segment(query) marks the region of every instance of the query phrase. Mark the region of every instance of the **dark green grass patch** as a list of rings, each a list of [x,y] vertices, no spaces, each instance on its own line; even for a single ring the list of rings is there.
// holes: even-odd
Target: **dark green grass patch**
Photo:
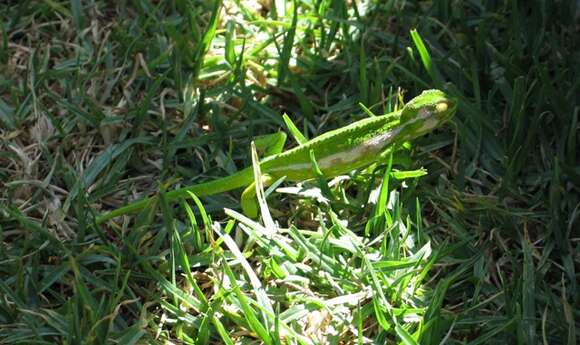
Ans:
[[[580,9],[576,1],[382,1],[378,2],[308,1],[71,1],[1,2],[0,13],[0,344],[186,343],[191,344],[382,344],[386,343],[423,344],[577,344],[580,325],[578,278],[580,221],[579,100],[580,88]],[[451,123],[395,156],[392,168],[386,161],[327,183],[321,179],[266,192],[261,221],[247,219],[239,213],[238,192],[173,204],[164,201],[162,191],[224,176],[251,164],[250,143],[253,137],[286,129],[285,112],[296,127],[291,130],[308,138],[376,113],[388,113],[426,88],[441,88],[460,100],[460,109]],[[161,192],[160,202],[142,214],[96,226],[95,216],[140,197]],[[426,168],[426,176],[403,179],[401,173]]]

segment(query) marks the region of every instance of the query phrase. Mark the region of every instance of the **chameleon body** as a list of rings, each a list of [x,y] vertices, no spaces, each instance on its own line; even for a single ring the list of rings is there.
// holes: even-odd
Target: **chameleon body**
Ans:
[[[312,151],[321,170],[326,177],[334,177],[371,164],[386,158],[389,154],[403,143],[430,132],[450,119],[456,111],[456,102],[439,90],[427,90],[410,101],[400,110],[384,115],[367,118],[353,123],[347,126],[327,132],[287,151],[269,156],[260,161],[261,172],[267,179],[266,184],[283,177],[291,181],[300,181],[315,178],[309,153]],[[245,213],[255,216],[256,210],[246,204],[252,199],[254,177],[252,168],[249,167],[229,176],[212,181],[178,189],[165,194],[167,201],[188,197],[190,191],[197,196],[204,196],[216,194],[239,188],[248,187],[244,193],[250,196],[242,197],[242,207]],[[138,211],[150,204],[152,198],[146,198],[117,209],[103,215],[97,219],[97,224],[118,216]]]

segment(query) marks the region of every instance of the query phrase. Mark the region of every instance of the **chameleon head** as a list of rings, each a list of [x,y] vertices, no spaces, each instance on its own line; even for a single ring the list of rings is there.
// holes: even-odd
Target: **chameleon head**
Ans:
[[[451,118],[457,110],[457,103],[440,90],[427,90],[407,103],[402,110],[400,124],[405,140],[409,140],[425,134],[440,126]]]

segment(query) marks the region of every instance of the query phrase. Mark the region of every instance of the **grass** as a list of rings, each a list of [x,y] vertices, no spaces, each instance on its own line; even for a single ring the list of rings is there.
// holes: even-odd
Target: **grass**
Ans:
[[[579,267],[580,192],[579,130],[580,41],[576,1],[368,2],[317,1],[269,2],[267,6],[250,1],[64,1],[29,1],[1,3],[0,9],[0,343],[13,344],[370,344],[577,344],[580,330]],[[362,104],[376,114],[389,112],[425,88],[441,88],[460,100],[460,108],[451,125],[413,143],[410,163],[390,167],[387,162],[329,181],[307,181],[299,187],[289,184],[261,199],[262,217],[258,222],[241,216],[236,192],[172,205],[164,201],[140,215],[97,226],[97,215],[141,196],[224,176],[251,164],[250,141],[257,136],[286,129],[283,113],[288,113],[298,132],[309,138],[367,116]],[[403,179],[402,172],[425,167],[428,175]]]

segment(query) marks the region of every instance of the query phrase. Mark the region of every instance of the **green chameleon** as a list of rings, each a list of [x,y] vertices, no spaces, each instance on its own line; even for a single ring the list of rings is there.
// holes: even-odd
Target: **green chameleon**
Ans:
[[[298,139],[301,145],[281,153],[286,137],[283,133],[276,142],[274,153],[261,160],[260,165],[263,185],[267,185],[283,177],[291,181],[301,181],[316,178],[310,156],[312,151],[320,169],[325,177],[334,177],[388,158],[390,154],[405,142],[430,132],[444,123],[454,115],[458,104],[440,90],[427,90],[407,103],[402,109],[384,115],[366,118],[344,127],[327,132],[308,141]],[[257,217],[258,209],[255,197],[255,186],[252,166],[248,167],[232,175],[208,182],[190,186],[171,191],[165,194],[168,201],[189,197],[189,191],[197,196],[207,196],[245,187],[241,200],[241,205],[244,213],[251,217]],[[115,217],[141,210],[150,205],[152,198],[145,198],[104,214],[97,218],[97,223],[102,223]]]

